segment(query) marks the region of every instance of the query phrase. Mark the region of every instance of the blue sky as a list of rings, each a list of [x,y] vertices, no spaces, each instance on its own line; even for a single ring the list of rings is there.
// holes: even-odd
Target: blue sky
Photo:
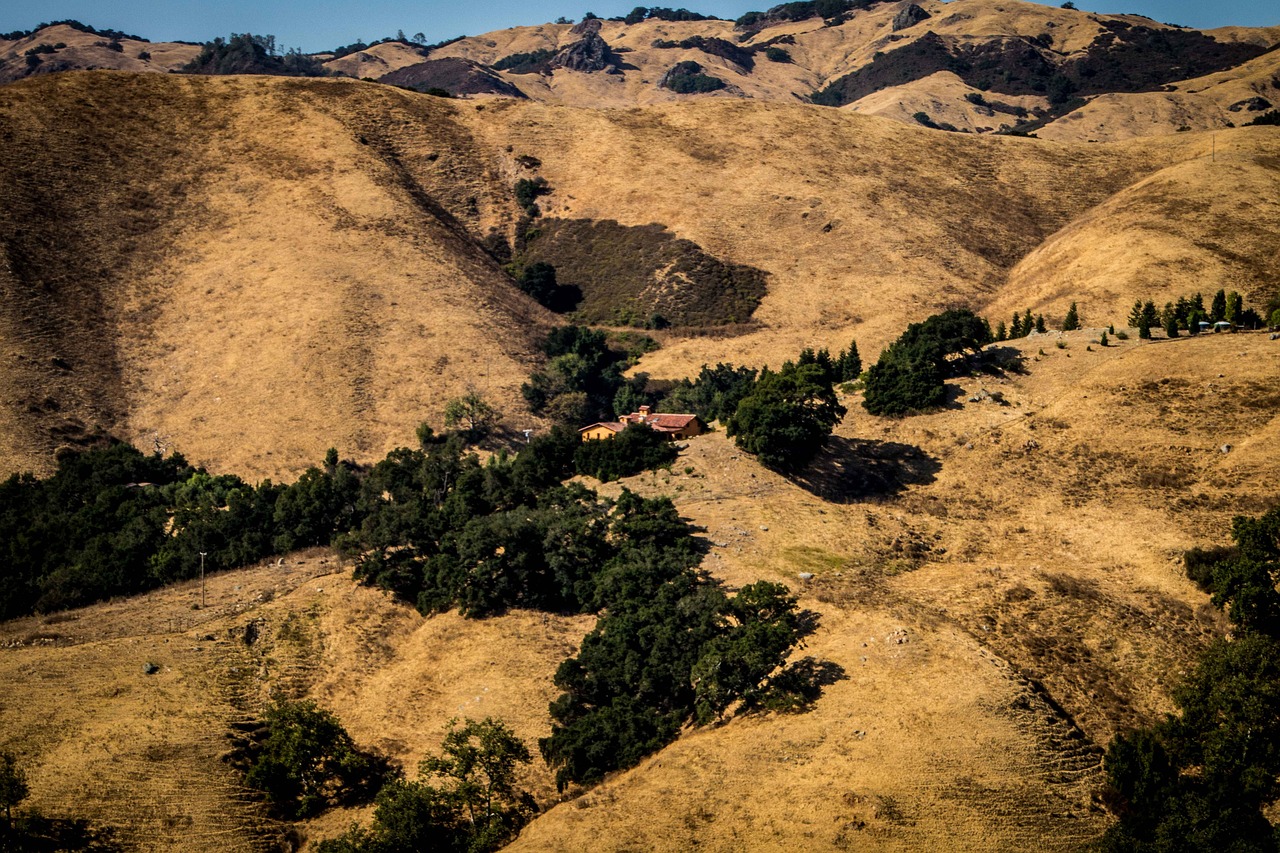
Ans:
[[[584,0],[493,0],[477,3],[439,2],[435,0],[309,0],[221,0],[1,0],[0,5],[0,32],[27,29],[49,20],[74,19],[101,28],[113,28],[157,41],[179,40],[204,41],[236,31],[276,35],[278,45],[314,52],[362,39],[366,41],[393,35],[400,29],[410,36],[421,31],[431,43],[459,35],[474,35],[508,27],[548,22],[562,16],[575,20],[588,10],[604,17],[623,15],[645,0],[611,0],[607,3]],[[1202,28],[1230,25],[1267,26],[1280,24],[1280,5],[1274,0],[1114,0],[1074,0],[1079,8],[1090,11],[1140,13],[1164,22]],[[733,19],[747,11],[764,9],[780,0],[753,3],[748,0],[661,0],[655,4],[687,9]]]

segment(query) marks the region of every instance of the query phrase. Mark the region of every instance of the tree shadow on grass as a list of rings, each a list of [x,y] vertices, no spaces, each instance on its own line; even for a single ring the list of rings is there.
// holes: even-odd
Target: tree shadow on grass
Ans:
[[[868,439],[851,439],[833,435],[828,438],[823,448],[805,469],[788,477],[792,482],[827,502],[841,503],[888,498],[897,495],[910,486],[933,483],[941,466],[939,461],[919,448],[908,444]]]

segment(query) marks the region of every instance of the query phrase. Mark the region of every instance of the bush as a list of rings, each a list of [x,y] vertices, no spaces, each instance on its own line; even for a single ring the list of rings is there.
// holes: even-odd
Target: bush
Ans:
[[[780,63],[788,63],[792,62],[792,57],[785,49],[774,46],[771,46],[765,49],[765,57],[770,61]]]

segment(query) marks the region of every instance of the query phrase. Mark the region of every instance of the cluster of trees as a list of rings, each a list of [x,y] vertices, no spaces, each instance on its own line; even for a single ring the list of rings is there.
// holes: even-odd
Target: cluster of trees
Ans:
[[[297,49],[288,49],[283,54],[277,51],[274,35],[237,34],[233,33],[228,40],[219,37],[204,45],[199,55],[180,69],[182,73],[217,75],[240,74],[262,74],[283,76],[321,77],[329,74],[318,61]]]
[[[771,7],[766,12],[752,11],[740,16],[735,22],[736,27],[742,29],[756,29],[778,23],[789,21],[801,21],[816,17],[820,17],[829,21],[838,21],[854,10],[868,8],[880,0],[800,0]]]
[[[277,816],[291,821],[308,818],[336,805],[352,806],[376,802],[373,824],[368,830],[355,824],[341,837],[320,842],[317,848],[322,853],[396,853],[426,849],[475,853],[497,850],[511,840],[538,809],[531,795],[515,787],[516,766],[532,761],[528,747],[503,724],[492,719],[451,721],[439,754],[420,763],[418,781],[405,780],[402,770],[380,755],[360,750],[335,715],[308,701],[278,701],[269,706],[252,740],[235,754],[234,763],[245,772],[246,784],[262,792]]]
[[[777,373],[764,368],[751,390],[739,403],[736,410],[726,421],[726,434],[733,438],[740,449],[753,454],[767,467],[784,472],[802,469],[813,457],[846,413],[845,407],[839,403],[833,385],[842,375],[825,349],[817,353],[806,349],[797,362],[786,361]]]
[[[595,440],[582,442],[574,454],[575,469],[581,474],[588,475],[605,482],[670,465],[677,457],[676,446],[661,433],[643,424],[631,423],[621,432],[609,440]]]
[[[665,73],[659,82],[659,86],[680,94],[691,94],[712,92],[725,88],[727,84],[720,78],[703,73],[705,68],[699,63],[691,59],[676,64]]]
[[[0,40],[15,41],[27,38],[49,27],[63,25],[80,32],[104,37],[117,41],[125,39],[147,43],[149,40],[140,36],[113,29],[99,29],[73,19],[65,19],[41,23],[29,30],[17,30],[5,33],[0,33]]]
[[[964,309],[947,311],[910,326],[896,341],[883,351],[878,361],[866,372],[864,392],[864,407],[874,415],[905,415],[939,407],[946,401],[944,380],[957,362],[956,356],[978,352],[993,339],[990,328],[985,320]]]
[[[397,450],[370,472],[361,499],[362,525],[340,540],[340,548],[356,562],[356,577],[414,603],[424,614],[454,608],[475,618],[517,607],[561,613],[600,613],[597,625],[555,677],[564,694],[552,704],[553,733],[539,745],[562,785],[596,782],[604,773],[629,765],[674,739],[684,724],[708,722],[736,708],[802,705],[816,696],[816,684],[833,670],[810,662],[779,670],[788,654],[813,627],[813,618],[799,611],[783,586],[755,583],[733,596],[698,567],[702,549],[668,498],[646,499],[626,490],[615,500],[604,499],[579,485],[565,485],[576,436],[564,431],[534,440],[513,459],[498,454],[483,466],[474,454],[464,454],[456,437],[428,444],[421,451]]]
[[[390,762],[380,755],[360,750],[335,716],[309,701],[294,702],[278,701],[267,708],[262,725],[234,758],[245,771],[245,783],[265,794],[274,811],[283,819],[296,820],[311,817],[335,805],[354,805],[370,801],[380,788],[396,774]]]
[[[1137,329],[1140,338],[1149,339],[1153,328],[1162,329],[1167,337],[1177,337],[1182,330],[1192,335],[1200,334],[1199,323],[1224,321],[1247,328],[1259,328],[1262,324],[1262,318],[1255,309],[1245,308],[1243,297],[1237,292],[1220,289],[1213,297],[1207,310],[1201,293],[1180,297],[1175,302],[1167,302],[1162,310],[1158,310],[1152,301],[1136,301],[1128,317],[1129,325]]]
[[[241,566],[296,547],[324,543],[349,513],[356,485],[350,464],[339,464],[332,450],[325,473],[310,469],[293,487],[281,487],[267,481],[255,487],[232,475],[213,476],[189,465],[179,454],[146,456],[127,444],[118,444],[62,458],[54,475],[41,481],[29,474],[15,475],[0,486],[0,618],[82,605],[114,595],[135,593],[195,575],[204,551],[209,571]]]
[[[1258,518],[1236,517],[1231,527],[1235,547],[1187,553],[1188,575],[1211,594],[1214,604],[1224,609],[1235,627],[1233,638],[1216,641],[1205,653],[1187,681],[1173,691],[1178,713],[1155,725],[1116,737],[1104,760],[1108,781],[1107,802],[1121,820],[1103,838],[1102,848],[1111,851],[1196,850],[1276,850],[1275,830],[1263,812],[1280,798],[1280,614],[1280,595],[1275,588],[1280,572],[1280,506]]]
[[[623,373],[629,362],[628,355],[610,348],[605,332],[578,326],[567,326],[551,330],[542,348],[549,361],[543,369],[533,374],[529,382],[522,385],[522,394],[534,414],[544,415],[559,423],[578,426],[593,422],[612,419],[614,411],[614,398],[626,383]]]
[[[1003,320],[998,323],[993,336],[994,341],[1013,340],[1029,336],[1033,331],[1043,333],[1047,330],[1043,315],[1038,315],[1034,317],[1028,307],[1024,314],[1014,313],[1011,322],[1007,328]]]
[[[721,20],[715,16],[705,15],[682,8],[674,9],[663,7],[647,7],[637,6],[623,18],[610,20],[620,20],[629,25],[637,24],[645,20],[657,20],[673,22],[690,21]]]

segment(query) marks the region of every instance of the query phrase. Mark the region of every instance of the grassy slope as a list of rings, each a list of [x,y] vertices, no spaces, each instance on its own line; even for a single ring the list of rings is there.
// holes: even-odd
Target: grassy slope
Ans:
[[[173,78],[80,73],[24,82],[0,91],[12,138],[0,158],[7,215],[1,224],[12,262],[0,271],[7,292],[5,326],[6,468],[46,467],[63,420],[96,424],[149,448],[156,437],[209,466],[253,476],[282,476],[318,460],[328,446],[367,460],[409,439],[418,421],[439,419],[446,400],[473,386],[520,420],[518,386],[531,368],[532,341],[549,316],[512,287],[503,273],[465,238],[507,203],[507,191],[441,100],[346,81],[294,82],[262,78]]]
[[[1097,346],[1085,331],[1022,340],[1026,373],[958,380],[952,408],[923,418],[889,422],[864,415],[856,404],[816,467],[794,482],[764,472],[716,432],[692,441],[672,473],[634,477],[631,488],[669,495],[712,544],[706,567],[733,586],[763,578],[790,583],[824,623],[805,651],[844,665],[850,678],[833,686],[809,715],[745,719],[697,732],[589,793],[554,807],[528,829],[515,849],[1047,849],[1075,849],[1107,823],[1090,799],[1099,781],[1097,750],[1117,731],[1169,709],[1167,692],[1201,645],[1224,629],[1220,619],[1180,572],[1180,549],[1221,540],[1232,513],[1261,511],[1275,501],[1279,347],[1260,334]],[[82,813],[112,824],[150,849],[249,850],[276,832],[218,762],[223,727],[252,713],[272,693],[313,696],[342,716],[359,742],[385,750],[411,768],[437,743],[449,716],[499,714],[530,742],[546,732],[551,673],[591,622],[519,614],[479,623],[448,615],[426,619],[352,583],[328,554],[292,555],[285,564],[212,578],[209,610],[192,611],[200,591],[195,583],[59,616],[0,625],[0,675],[17,687],[0,710],[6,741],[33,768],[33,804],[55,813]],[[311,839],[336,834],[361,813],[339,811],[306,828]],[[537,764],[525,779],[547,803],[554,802],[547,770]],[[963,402],[980,387],[1003,394],[1010,406]],[[262,640],[246,648],[242,628],[260,618]],[[141,674],[148,660],[163,666],[156,677]]]

